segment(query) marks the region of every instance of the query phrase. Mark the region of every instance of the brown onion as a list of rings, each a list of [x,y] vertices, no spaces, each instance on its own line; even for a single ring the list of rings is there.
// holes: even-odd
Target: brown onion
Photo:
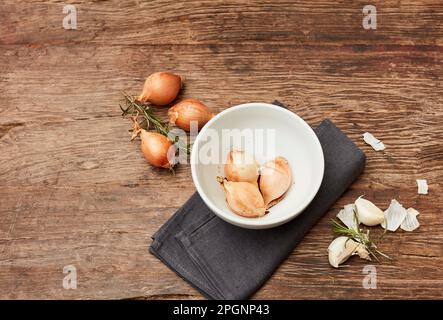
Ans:
[[[155,105],[163,106],[168,104],[172,102],[177,96],[181,88],[182,84],[182,80],[180,76],[169,72],[157,72],[150,75],[145,81],[142,94],[136,99],[143,103],[149,102]]]
[[[140,136],[141,138],[141,149],[144,156],[148,162],[154,166],[158,167],[167,168],[172,168],[174,163],[173,159],[175,154],[175,149],[172,145],[171,141],[165,136],[159,133],[155,132],[149,132],[142,129]]]
[[[159,133],[155,132],[150,132],[145,130],[140,127],[136,120],[136,117],[133,118],[134,124],[134,131],[132,137],[133,140],[137,135],[140,135],[141,141],[141,150],[146,160],[152,165],[156,167],[167,168],[171,169],[174,165],[175,155],[176,150],[171,141],[165,136]]]
[[[168,114],[170,123],[177,126],[186,131],[190,131],[192,121],[196,121],[197,125],[197,129],[200,130],[214,115],[210,111],[206,105],[199,101],[195,99],[186,99],[176,104],[168,110]]]

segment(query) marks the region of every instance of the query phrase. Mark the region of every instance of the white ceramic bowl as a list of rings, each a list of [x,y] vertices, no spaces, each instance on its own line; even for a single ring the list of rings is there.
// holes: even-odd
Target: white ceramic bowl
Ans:
[[[322,148],[318,139],[314,132],[308,124],[298,116],[290,111],[281,107],[264,103],[248,103],[229,108],[218,114],[213,118],[202,128],[193,145],[191,156],[191,167],[193,180],[197,190],[205,203],[214,213],[227,222],[241,227],[253,229],[261,229],[275,227],[291,220],[304,210],[316,194],[322,182],[324,171],[324,160]],[[293,181],[284,199],[274,206],[270,208],[270,212],[263,217],[257,218],[248,218],[237,215],[230,210],[227,205],[224,191],[216,179],[217,176],[224,176],[224,165],[228,152],[233,149],[243,150],[254,155],[261,165],[277,156],[283,156],[288,160],[292,171]]]

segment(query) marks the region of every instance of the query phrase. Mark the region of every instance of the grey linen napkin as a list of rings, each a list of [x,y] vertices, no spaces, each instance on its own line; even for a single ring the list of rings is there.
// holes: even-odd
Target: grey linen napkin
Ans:
[[[325,161],[324,177],[318,193],[308,207],[295,219],[281,226],[270,229],[260,230],[243,229],[230,224],[214,215],[196,192],[155,234],[149,251],[208,298],[217,299],[246,299],[258,290],[313,226],[328,210],[359,175],[363,170],[365,163],[365,154],[327,118],[315,130],[323,149]]]

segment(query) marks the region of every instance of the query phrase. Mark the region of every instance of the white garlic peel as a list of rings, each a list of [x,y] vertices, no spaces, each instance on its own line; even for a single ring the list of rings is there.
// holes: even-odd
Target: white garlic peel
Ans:
[[[344,209],[340,210],[336,217],[343,222],[344,225],[351,229],[357,230],[358,228],[358,224],[355,211],[355,204],[348,204],[344,206]]]
[[[380,224],[384,222],[385,216],[382,210],[378,208],[378,207],[368,200],[359,197],[355,202],[356,213],[357,215],[358,221],[362,223],[367,226],[375,226]]]
[[[382,223],[382,227],[390,231],[396,231],[400,226],[404,220],[407,214],[406,210],[399,202],[394,199],[390,201],[392,202],[388,208],[385,212],[385,216],[386,220]]]
[[[419,227],[420,225],[418,221],[417,217],[420,213],[418,211],[412,208],[408,208],[406,211],[407,213],[405,218],[402,223],[401,222],[400,228],[405,231],[413,231]]]
[[[335,268],[338,268],[340,264],[344,263],[349,257],[356,254],[365,259],[370,260],[369,253],[363,245],[349,238],[344,236],[340,236],[332,241],[328,248],[328,256],[330,265]]]
[[[382,142],[376,138],[370,133],[369,132],[365,132],[363,135],[363,137],[364,141],[368,144],[376,151],[380,151],[385,149],[383,142]]]
[[[417,179],[416,182],[417,182],[418,190],[418,194],[428,194],[428,187],[427,180],[423,179]]]

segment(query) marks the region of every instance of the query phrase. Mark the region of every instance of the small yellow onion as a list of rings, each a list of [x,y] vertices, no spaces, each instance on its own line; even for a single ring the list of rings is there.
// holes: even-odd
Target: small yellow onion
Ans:
[[[159,133],[155,132],[150,132],[140,128],[137,122],[134,122],[134,132],[131,139],[133,139],[138,135],[140,135],[141,141],[141,150],[146,160],[152,165],[156,167],[166,168],[170,169],[174,166],[175,162],[175,156],[176,150],[171,141],[165,136]]]
[[[263,198],[257,186],[253,184],[246,182],[232,182],[222,178],[223,177],[217,177],[218,182],[220,183],[224,190],[226,194],[226,200],[229,208],[235,213],[241,216],[251,218],[264,216],[266,214],[266,210]]]
[[[226,163],[224,167],[225,175],[227,180],[235,182],[249,182],[257,186],[258,186],[259,170],[259,165],[253,156],[243,151],[230,151],[227,157]]]
[[[200,130],[214,115],[210,111],[206,105],[199,101],[195,99],[186,99],[176,104],[168,110],[169,121],[171,125],[175,125],[186,131],[190,131],[191,126],[191,122],[194,121],[197,123],[197,129]]]
[[[270,208],[281,200],[289,188],[292,181],[292,176],[290,167],[288,161],[283,157],[278,157],[273,160],[267,162],[261,172],[259,184],[261,193],[262,193],[266,207],[266,208]]]
[[[150,75],[145,81],[142,94],[136,99],[143,103],[149,102],[150,103],[161,106],[166,105],[172,102],[177,96],[181,88],[182,84],[182,78],[178,75],[168,72],[157,72]]]

